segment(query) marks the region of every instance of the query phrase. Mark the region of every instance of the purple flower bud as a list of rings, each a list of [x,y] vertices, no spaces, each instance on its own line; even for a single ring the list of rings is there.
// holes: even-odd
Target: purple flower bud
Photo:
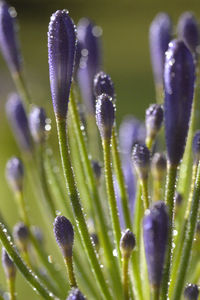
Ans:
[[[60,248],[62,252],[64,257],[67,257],[72,256],[72,251],[74,240],[74,232],[73,227],[71,223],[68,219],[63,216],[58,216],[55,218],[54,225],[54,233],[56,240],[56,241]]]
[[[161,127],[163,120],[163,107],[160,105],[156,104],[152,104],[146,111],[146,118],[145,122],[146,126],[146,130],[147,138],[151,139],[155,139],[156,136]]]
[[[24,171],[23,163],[22,162],[19,158],[15,157],[13,157],[7,162],[6,167],[6,177],[7,181],[10,185],[14,192],[21,191],[23,187]]]
[[[97,26],[88,19],[84,18],[79,21],[77,28],[77,35],[81,48],[81,57],[79,65],[78,74],[77,72],[78,80],[82,96],[83,99],[87,108],[87,112],[93,114],[95,110],[95,99],[93,91],[93,84],[94,76],[100,71],[101,65],[101,56],[100,37],[102,33],[101,28]]]
[[[196,132],[193,139],[192,146],[194,161],[197,165],[200,159],[200,130]]]
[[[134,234],[128,229],[126,229],[124,233],[122,235],[120,242],[120,247],[122,254],[123,257],[127,257],[127,259],[131,255],[134,248],[136,244],[136,242]]]
[[[65,300],[86,300],[86,299],[83,295],[78,288],[75,288],[71,290],[69,295],[67,299]]]
[[[9,256],[7,252],[3,246],[2,251],[2,263],[6,276],[8,279],[13,278],[15,278],[16,274],[16,268],[14,263],[10,257]]]
[[[65,118],[67,113],[69,97],[70,90],[72,79],[75,56],[76,44],[76,31],[75,26],[67,11],[65,10],[57,10],[52,16],[49,24],[48,37],[48,56],[49,64],[50,82],[54,111],[57,117]]]
[[[169,223],[167,211],[166,206],[164,202],[156,202],[149,211],[147,210],[143,220],[143,235],[145,252],[148,270],[149,280],[151,285],[155,287],[159,287],[162,279],[162,275],[164,263],[166,249],[168,237],[168,227]]]
[[[29,115],[29,121],[30,131],[34,141],[37,143],[41,144],[44,143],[46,134],[45,128],[46,122],[46,114],[43,108],[38,107],[34,106],[36,107],[33,107]]]
[[[14,238],[16,241],[16,242],[22,250],[22,251],[27,250],[27,248],[29,241],[29,231],[27,227],[23,222],[19,222],[14,226],[13,233]]]
[[[167,164],[166,157],[164,154],[160,153],[155,153],[152,159],[152,163],[151,165],[152,169],[152,173],[156,180],[162,180],[162,179],[166,172],[166,168]]]
[[[163,75],[164,71],[165,53],[167,51],[169,42],[170,42],[172,35],[172,25],[170,17],[165,13],[159,13],[154,19],[152,23],[151,23],[149,35],[150,44],[151,58],[154,76],[155,84],[161,86],[163,86]]]
[[[133,146],[137,143],[144,143],[146,134],[144,125],[140,121],[135,118],[131,116],[127,116],[122,122],[120,126],[119,135],[120,145],[120,149],[121,149],[123,154],[129,158],[130,153],[131,154]]]
[[[150,164],[150,152],[146,145],[136,144],[135,145],[133,148],[132,155],[132,161],[136,171],[140,179],[145,179],[148,177],[148,173]]]
[[[178,40],[174,40],[169,44],[169,48],[166,54],[165,70],[164,74],[165,96],[164,108],[165,120],[165,131],[167,150],[168,157],[170,164],[174,165],[178,165],[183,155],[187,136],[191,112],[193,98],[195,78],[195,69],[193,57],[190,51],[185,45],[183,41]]]
[[[9,122],[10,121],[13,132],[16,140],[18,144],[22,151],[31,152],[32,150],[32,144],[30,132],[27,118],[25,110],[22,102],[18,94],[12,93],[14,94],[11,94],[6,104],[6,111]]]
[[[22,65],[21,55],[19,50],[19,46],[17,36],[16,15],[17,15],[15,10],[13,7],[9,7],[4,1],[1,1],[0,4],[0,48],[3,56],[9,68],[12,73],[16,73],[20,72]]]
[[[113,126],[115,118],[115,109],[114,105],[112,101],[112,98],[105,94],[103,94],[97,98],[96,109],[96,119],[97,125],[99,129],[100,133],[102,139],[111,139],[112,131]]]
[[[195,284],[188,284],[185,289],[184,292],[184,298],[187,300],[196,300],[198,299],[199,291],[198,286]]]
[[[105,73],[106,72],[100,71],[102,72],[97,73],[94,78],[94,93],[95,97],[97,97],[101,95],[101,94],[105,94],[109,95],[112,99],[115,99],[115,95],[114,86],[113,82],[110,76]]]
[[[197,51],[198,51],[197,47],[199,46],[200,39],[199,29],[199,25],[195,17],[192,13],[188,12],[185,12],[180,16],[178,24],[178,35],[180,39],[182,39],[190,50],[192,52],[196,54],[197,56]]]

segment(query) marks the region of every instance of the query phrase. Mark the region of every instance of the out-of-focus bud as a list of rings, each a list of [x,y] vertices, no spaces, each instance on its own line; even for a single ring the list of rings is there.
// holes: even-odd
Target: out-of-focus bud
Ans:
[[[73,227],[71,223],[68,219],[63,216],[58,216],[55,218],[54,225],[54,233],[56,240],[57,243],[61,250],[64,257],[70,257],[72,256],[72,252],[74,240],[74,232]]]
[[[92,166],[96,180],[99,184],[99,182],[101,177],[101,170],[102,168],[98,161],[92,160]]]
[[[37,241],[41,244],[39,245],[44,244],[44,237],[43,233],[39,227],[35,226],[32,227],[33,233],[34,235],[37,240]]]
[[[180,16],[178,24],[178,34],[179,38],[183,40],[192,53],[194,53],[197,57],[198,55],[198,47],[200,43],[200,38],[199,25],[194,15],[190,12],[185,12]]]
[[[163,121],[163,107],[160,105],[156,104],[152,104],[146,111],[146,118],[145,122],[146,128],[146,139],[150,141],[154,141],[156,136],[160,129]]]
[[[132,161],[138,176],[141,180],[146,179],[147,179],[148,175],[149,168],[150,164],[150,152],[146,145],[136,144],[135,145],[133,148],[132,155]]]
[[[195,164],[199,164],[198,163],[200,159],[200,130],[196,132],[193,139],[192,146],[194,161]]]
[[[71,290],[69,295],[66,300],[86,300],[86,299],[83,295],[78,288],[75,288]]]
[[[29,121],[30,131],[34,141],[39,144],[40,144],[44,143],[46,135],[45,127],[46,123],[46,114],[43,108],[38,107],[34,106],[36,107],[33,107],[29,115]]]
[[[96,233],[92,233],[90,236],[92,241],[94,245],[96,250],[99,251],[99,247],[100,247],[98,235]]]
[[[99,129],[102,140],[107,140],[111,139],[113,124],[114,126],[115,114],[115,109],[114,105],[112,101],[112,98],[105,94],[101,94],[97,99],[96,108],[96,119],[97,125]]]
[[[122,235],[120,242],[120,246],[121,252],[123,257],[129,258],[131,255],[134,248],[135,248],[136,242],[134,234],[128,229],[126,229],[124,233]]]
[[[24,223],[20,222],[15,225],[13,231],[13,235],[16,242],[21,250],[21,251],[26,252],[28,247],[30,235],[29,236],[29,231],[27,227]]]
[[[168,227],[169,223],[167,211],[166,206],[164,202],[156,202],[149,211],[147,210],[143,220],[143,235],[145,252],[148,270],[149,280],[152,287],[157,288],[159,287],[162,279],[163,268],[164,264],[165,254],[167,246],[168,234]]]
[[[181,203],[182,205],[183,198],[182,194],[176,191],[175,196],[175,203],[176,207],[180,207]]]
[[[16,269],[15,265],[12,260],[9,256],[7,252],[3,246],[2,251],[2,262],[3,268],[5,272],[7,279],[15,278],[16,274]]]
[[[65,10],[57,10],[52,16],[49,24],[48,37],[48,57],[49,65],[50,83],[53,105],[55,115],[59,118],[66,118],[68,107],[69,97],[72,79],[74,65],[76,46],[76,31],[75,26],[67,11]]]
[[[11,73],[16,74],[14,73],[19,73],[22,67],[22,63],[21,54],[19,49],[19,45],[17,35],[17,30],[16,17],[17,13],[13,7],[9,7],[4,1],[1,1],[0,4],[0,48],[3,56],[11,72]]]
[[[100,71],[101,67],[101,43],[100,38],[102,33],[102,29],[86,18],[82,18],[79,22],[77,26],[77,35],[81,48],[81,57],[77,74],[79,84],[81,92],[84,102],[86,106],[87,113],[95,113],[95,99],[93,89],[93,84],[94,76]]]
[[[172,25],[170,17],[165,13],[159,13],[154,19],[152,23],[151,24],[149,34],[150,47],[151,55],[151,60],[153,69],[155,84],[157,88],[162,89],[163,87],[163,76],[164,72],[165,54],[168,48],[168,45],[172,37]]]
[[[151,167],[153,176],[154,176],[155,180],[157,180],[161,181],[165,175],[166,171],[167,161],[166,163],[166,158],[165,154],[159,153],[155,153],[152,159]]]
[[[195,69],[193,56],[190,51],[186,46],[183,41],[177,40],[173,40],[169,45],[166,55],[164,78],[165,94],[164,108],[165,122],[165,132],[168,158],[171,165],[177,166],[182,158],[183,156],[189,124],[193,99],[195,78]]]
[[[6,172],[6,177],[7,181],[13,190],[15,192],[22,191],[23,185],[24,173],[24,169],[22,161],[18,158],[17,157],[13,157],[7,162],[6,167],[6,169],[5,174]]]
[[[102,71],[98,73],[97,73],[94,78],[94,94],[96,98],[102,94],[106,94],[110,96],[113,99],[115,99],[115,94],[114,85],[112,80],[110,76],[104,72]]]
[[[199,291],[198,286],[195,284],[189,284],[185,287],[184,294],[184,298],[187,300],[196,300],[198,299]]]
[[[31,153],[33,149],[32,144],[32,142],[29,128],[27,116],[22,102],[18,94],[13,93],[15,94],[11,94],[6,104],[6,111],[8,119],[10,122],[14,135],[15,138],[18,144],[22,151],[24,151],[28,153]]]

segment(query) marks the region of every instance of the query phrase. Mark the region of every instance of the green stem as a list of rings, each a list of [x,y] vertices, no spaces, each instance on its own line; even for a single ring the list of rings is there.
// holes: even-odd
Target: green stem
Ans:
[[[142,196],[143,200],[144,210],[150,209],[149,208],[149,203],[148,188],[148,180],[146,179],[141,179],[140,181],[142,192]]]
[[[133,280],[133,287],[135,294],[135,299],[140,300],[144,300],[142,288],[140,274],[139,264],[137,255],[137,251],[135,250],[134,250],[132,255],[131,262],[132,266]]]
[[[152,287],[151,292],[152,297],[150,298],[153,300],[159,300],[159,288],[157,287]]]
[[[142,201],[141,196],[142,198],[142,188],[139,182],[137,184],[137,193],[135,202],[134,217],[134,226],[133,226],[136,238],[136,246],[138,250],[139,248],[140,249],[141,230],[141,223],[143,212]],[[139,259],[139,251],[137,250],[138,257]]]
[[[33,288],[36,291],[45,299],[48,300],[56,299],[52,292],[51,292],[45,287],[40,282],[37,278],[35,274],[28,268],[21,258],[16,250],[16,249],[12,242],[10,242],[10,238],[6,233],[6,229],[2,223],[0,223],[0,239],[2,243],[9,255],[12,259],[19,270],[25,278]]]
[[[56,117],[58,135],[60,151],[64,175],[65,177],[67,189],[71,202],[80,233],[82,237],[89,260],[91,264],[92,268],[100,287],[103,294],[106,299],[112,299],[109,291],[101,269],[92,243],[90,237],[82,209],[79,198],[78,192],[76,186],[75,180],[70,158],[66,132],[66,123],[65,119],[61,119],[58,117]]]
[[[117,135],[116,126],[114,126],[112,134],[112,154],[114,163],[115,171],[119,187],[120,192],[120,196],[122,204],[124,218],[125,224],[126,227],[131,229],[132,228],[132,224],[131,220],[129,204],[128,197],[127,193],[126,186],[122,169],[121,161],[119,151]]]
[[[174,205],[175,205],[174,201],[176,182],[177,170],[177,166],[174,166],[169,163],[168,164],[167,178],[166,189],[165,202],[168,208],[169,223],[168,242],[168,246],[165,261],[161,290],[161,299],[163,300],[167,300],[168,294],[168,287],[169,287],[168,283],[170,279],[171,265],[172,261],[173,249],[173,240],[174,220]]]
[[[199,207],[200,191],[200,165],[199,163],[198,167],[195,186],[191,206],[190,212],[187,224],[186,235],[186,237],[184,243],[182,255],[179,269],[175,286],[174,293],[172,299],[175,300],[179,300],[182,294],[182,291],[185,283],[185,279],[188,267],[191,254],[192,246],[195,233],[195,231],[197,220]]]
[[[129,300],[129,280],[128,271],[129,257],[125,257],[127,256],[123,257],[122,262],[123,279],[123,284],[124,294],[124,298],[125,300]]]
[[[15,287],[15,278],[11,277],[12,278],[8,278],[7,283],[8,281],[9,294],[10,298],[9,296],[9,300],[16,300]]]
[[[70,285],[71,289],[73,287],[77,287],[77,284],[74,271],[73,264],[73,258],[72,256],[68,256],[66,257],[65,258],[65,262],[68,274]]]
[[[115,194],[113,182],[112,168],[111,165],[111,150],[110,139],[104,139],[103,141],[102,139],[104,158],[104,168],[105,174],[106,186],[109,204],[112,221],[113,232],[114,234],[115,240],[119,261],[121,264],[121,254],[120,247],[121,231],[119,217],[118,211]]]
[[[22,97],[22,98],[28,106],[29,105],[32,103],[31,100],[29,93],[24,80],[23,74],[20,72],[18,73],[12,74],[13,79],[18,92]]]
[[[103,207],[100,199],[97,187],[96,182],[88,152],[85,141],[83,132],[81,129],[81,124],[79,115],[77,110],[77,106],[75,101],[73,89],[71,93],[70,103],[69,107],[72,118],[73,124],[75,128],[75,135],[81,156],[82,162],[85,169],[85,173],[87,174],[87,178],[92,197],[90,197],[92,203],[91,204],[94,208],[96,218],[97,226],[101,243],[102,243],[105,255],[109,270],[111,274],[111,278],[114,284],[115,288],[119,295],[120,290],[122,290],[120,284],[119,285],[120,280],[120,276],[119,269],[116,259],[113,255],[112,246],[108,232],[108,228]]]

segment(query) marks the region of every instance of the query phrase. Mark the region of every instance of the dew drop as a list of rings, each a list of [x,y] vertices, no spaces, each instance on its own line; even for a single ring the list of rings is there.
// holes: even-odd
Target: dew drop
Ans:
[[[48,258],[48,262],[51,263],[53,262],[52,255],[49,255]]]
[[[117,257],[117,250],[115,248],[113,251],[113,256]]]

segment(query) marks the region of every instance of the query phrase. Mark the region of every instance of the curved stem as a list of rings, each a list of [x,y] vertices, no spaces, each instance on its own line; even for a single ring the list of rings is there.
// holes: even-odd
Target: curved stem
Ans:
[[[128,271],[129,257],[123,257],[122,262],[123,279],[123,284],[124,294],[124,298],[125,300],[129,300],[129,280]]]
[[[81,235],[85,246],[86,251],[94,273],[103,294],[106,299],[112,299],[109,291],[101,269],[92,243],[90,237],[80,202],[78,192],[77,190],[70,158],[66,132],[66,123],[65,119],[61,119],[56,117],[58,135],[60,151],[64,175],[65,177],[67,189],[73,209],[74,213],[78,226]]]
[[[174,220],[174,204],[175,206],[174,199],[176,183],[177,170],[177,166],[172,166],[172,165],[168,163],[167,179],[166,188],[165,202],[168,207],[169,224],[168,239],[168,246],[166,254],[165,263],[162,281],[161,290],[161,299],[163,300],[167,300],[168,294],[168,284],[170,277],[172,259],[173,251],[173,240]]]
[[[18,73],[12,74],[13,80],[17,89],[18,93],[20,94],[26,105],[30,105],[32,103],[31,100],[27,87],[24,80],[23,74],[20,72]]]
[[[115,171],[119,187],[120,192],[120,196],[122,204],[124,218],[125,224],[126,227],[131,229],[132,228],[132,224],[131,219],[127,193],[126,186],[122,169],[121,161],[119,151],[118,143],[116,126],[114,126],[112,134],[112,153],[114,164]]]
[[[110,140],[108,139],[104,139],[103,141],[102,139],[104,158],[104,168],[105,174],[106,186],[109,204],[110,208],[110,212],[112,221],[113,232],[114,234],[116,247],[120,264],[121,264],[121,254],[120,247],[121,231],[119,217],[116,200],[113,182],[112,170],[111,163],[111,155]]]
[[[15,278],[12,277],[7,280],[8,281],[9,293],[10,295],[9,300],[16,300],[15,287]]]
[[[9,237],[6,233],[6,229],[2,223],[0,223],[0,239],[7,252],[12,259],[19,270],[35,291],[39,293],[44,299],[49,300],[56,299],[53,293],[48,290],[43,284],[41,284],[36,275],[28,268],[19,255],[14,245],[10,242]]]
[[[70,287],[77,287],[77,284],[74,271],[73,264],[73,257],[71,256],[69,256],[64,258],[68,274],[70,285]]]
[[[195,231],[197,220],[199,207],[200,191],[200,164],[199,164],[197,172],[196,180],[191,207],[189,217],[188,219],[186,233],[186,237],[184,243],[180,265],[175,286],[174,293],[172,299],[175,300],[179,300],[182,294],[182,292],[185,282],[186,273],[188,268],[190,256],[191,256],[191,251],[194,238]]]

